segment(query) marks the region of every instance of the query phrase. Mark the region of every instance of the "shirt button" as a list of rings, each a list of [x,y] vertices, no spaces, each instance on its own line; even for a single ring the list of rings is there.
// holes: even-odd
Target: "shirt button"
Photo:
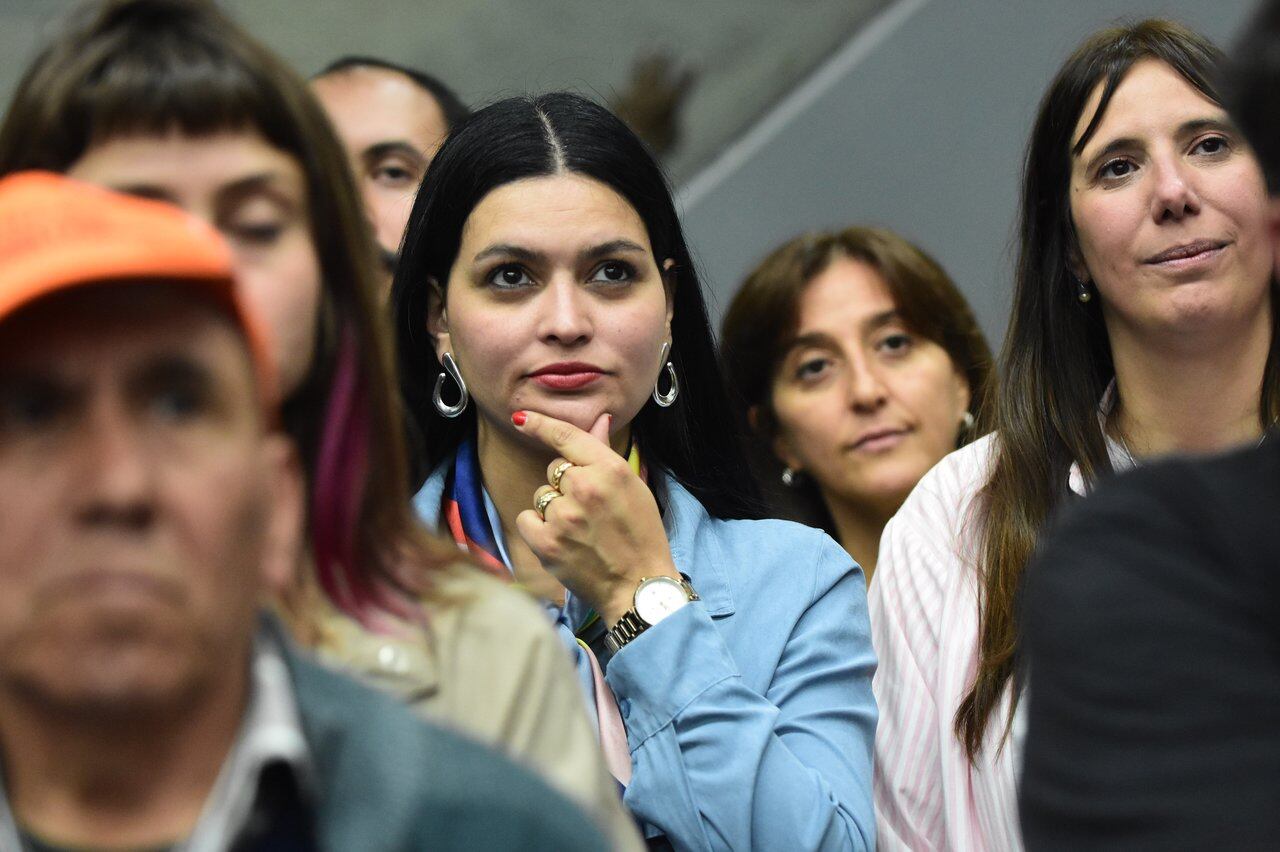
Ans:
[[[619,710],[622,716],[625,719],[629,717],[630,707],[630,700],[623,698],[618,701]]]

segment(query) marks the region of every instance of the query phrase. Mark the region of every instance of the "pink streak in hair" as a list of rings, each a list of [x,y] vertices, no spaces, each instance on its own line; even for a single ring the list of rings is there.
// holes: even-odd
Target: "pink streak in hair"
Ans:
[[[312,540],[316,572],[323,591],[339,609],[369,628],[382,631],[390,627],[385,616],[392,615],[413,620],[420,617],[410,602],[387,582],[360,564],[361,510],[368,484],[371,427],[366,380],[360,369],[357,340],[349,327],[342,330],[334,379],[327,399],[317,459],[311,509]]]

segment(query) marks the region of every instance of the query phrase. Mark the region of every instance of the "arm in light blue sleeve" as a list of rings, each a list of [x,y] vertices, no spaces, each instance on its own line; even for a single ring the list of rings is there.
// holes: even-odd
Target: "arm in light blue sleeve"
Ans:
[[[786,636],[779,653],[777,642],[751,643],[752,629],[740,625],[738,656],[761,652],[775,656],[773,676],[763,695],[747,686],[722,635],[700,602],[690,604],[635,639],[609,663],[608,679],[623,709],[635,771],[624,800],[638,818],[661,829],[678,850],[873,850],[872,757],[876,712],[870,686],[875,664],[869,636],[863,574],[842,550],[823,535],[814,551],[791,564],[776,566],[802,588],[787,587],[784,595],[796,597],[796,605],[777,608],[795,623],[763,626],[761,631]]]

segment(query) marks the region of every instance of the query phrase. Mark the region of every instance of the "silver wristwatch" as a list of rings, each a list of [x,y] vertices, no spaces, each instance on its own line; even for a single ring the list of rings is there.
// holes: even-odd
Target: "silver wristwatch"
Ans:
[[[665,576],[641,579],[633,596],[633,608],[627,611],[605,635],[605,646],[614,654],[647,629],[691,602],[699,599],[687,576],[682,574],[680,580]]]

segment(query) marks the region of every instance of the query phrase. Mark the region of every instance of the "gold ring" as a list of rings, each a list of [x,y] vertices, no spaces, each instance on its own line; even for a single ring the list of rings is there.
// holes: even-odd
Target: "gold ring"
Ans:
[[[562,496],[562,493],[556,490],[550,490],[539,496],[535,502],[534,507],[539,516],[545,521],[545,513],[548,506],[553,500]]]
[[[576,466],[571,462],[566,460],[557,466],[553,471],[549,479],[549,483],[552,488],[559,491],[562,477],[571,467]]]

